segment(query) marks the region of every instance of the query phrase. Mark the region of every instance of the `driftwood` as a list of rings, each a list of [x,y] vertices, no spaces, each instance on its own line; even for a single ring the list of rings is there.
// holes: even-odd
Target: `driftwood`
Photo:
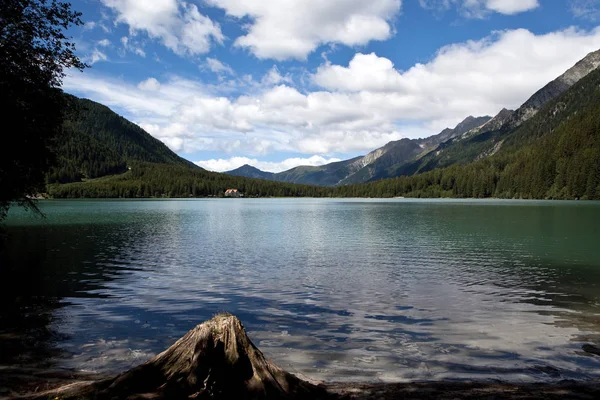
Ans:
[[[195,327],[168,349],[147,362],[115,377],[97,382],[82,382],[72,384],[25,398],[34,399],[168,399],[210,398],[229,399],[320,399],[329,397],[324,388],[300,379],[282,369],[266,358],[249,339],[240,321],[235,316],[223,314],[216,317]]]

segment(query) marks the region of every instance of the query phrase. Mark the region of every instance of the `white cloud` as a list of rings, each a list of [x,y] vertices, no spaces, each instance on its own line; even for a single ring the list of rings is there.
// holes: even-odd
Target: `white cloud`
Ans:
[[[86,58],[86,62],[89,62],[90,66],[100,61],[106,61],[109,59],[108,58],[105,53],[104,53],[96,48],[95,48],[90,55]]]
[[[318,166],[334,162],[342,161],[338,158],[326,158],[315,154],[314,156],[306,158],[290,158],[277,162],[261,161],[255,158],[241,157],[233,157],[226,159],[213,159],[198,161],[194,163],[205,169],[218,172],[230,171],[247,164],[264,171],[275,173],[285,171],[298,166]]]
[[[424,8],[439,11],[445,11],[456,5],[464,16],[472,18],[482,18],[486,16],[491,12],[495,12],[507,15],[512,15],[532,10],[539,7],[539,0],[419,0],[420,5]]]
[[[350,46],[364,45],[373,40],[386,40],[394,33],[390,22],[400,10],[402,0],[336,0],[332,1],[310,0],[207,0],[209,4],[225,9],[228,15],[241,19],[247,17],[252,21],[247,27],[246,35],[236,38],[235,45],[246,48],[257,57],[263,59],[269,58],[283,60],[292,58],[303,59],[320,45],[330,43],[338,43]]]
[[[357,54],[348,65],[323,64],[312,77],[321,90],[303,92],[294,87],[292,78],[272,68],[260,81],[243,77],[224,82],[219,87],[174,77],[164,81],[146,80],[137,86],[118,80],[107,80],[91,73],[71,75],[64,81],[65,90],[81,94],[113,107],[174,149],[190,154],[199,151],[214,151],[256,157],[282,151],[330,157],[345,153],[366,152],[403,137],[421,137],[433,134],[448,126],[453,126],[469,115],[494,115],[503,107],[516,108],[537,90],[569,68],[588,53],[600,48],[600,28],[589,32],[572,29],[537,36],[525,30],[499,32],[481,40],[455,44],[440,49],[429,63],[416,65],[405,71],[398,71],[389,59],[372,54]]]
[[[94,30],[97,25],[98,24],[94,21],[86,21],[83,27],[84,30]]]
[[[290,75],[282,76],[278,68],[274,65],[263,77],[261,80],[262,84],[267,86],[280,84],[281,83],[287,83],[291,84],[293,81]]]
[[[128,24],[131,36],[143,31],[151,38],[160,40],[164,45],[180,55],[194,55],[206,53],[210,50],[212,42],[222,43],[224,37],[218,24],[199,12],[196,5],[177,0],[102,0],[103,4],[117,12],[116,22]]]
[[[319,68],[313,78],[316,83],[325,89],[340,92],[379,93],[387,99],[388,103],[402,114],[425,120],[441,119],[445,117],[473,114],[480,115],[493,113],[502,107],[517,107],[539,88],[562,73],[589,52],[597,50],[600,45],[600,29],[588,33],[571,28],[563,31],[537,36],[526,30],[500,32],[482,40],[450,45],[441,49],[433,60],[426,64],[418,64],[404,72],[395,69],[391,61],[373,54],[357,54],[347,66],[325,64]]]
[[[160,83],[155,78],[151,77],[146,80],[139,83],[137,87],[142,90],[147,91],[158,91],[160,88]]]
[[[573,15],[578,18],[581,18],[593,21],[598,21],[600,18],[600,0],[570,0],[569,5],[570,5],[570,9]]]
[[[208,57],[203,65],[211,71],[219,75],[224,74],[234,75],[235,74],[232,68],[228,65],[222,62],[215,58]]]
[[[111,45],[111,41],[108,39],[103,39],[96,42],[98,46],[103,47],[107,47]]]
[[[122,36],[120,40],[122,45],[122,49],[120,50],[120,54],[123,58],[127,51],[132,52],[139,56],[144,57],[147,55],[143,49],[135,38],[135,36],[133,40],[126,36]]]
[[[537,0],[485,0],[485,7],[490,10],[495,11],[499,13],[510,15],[532,10],[540,6]]]

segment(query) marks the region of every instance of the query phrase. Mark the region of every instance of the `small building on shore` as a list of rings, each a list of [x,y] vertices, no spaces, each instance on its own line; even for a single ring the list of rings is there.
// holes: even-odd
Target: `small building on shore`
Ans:
[[[241,192],[237,189],[233,188],[231,189],[227,189],[225,192],[225,197],[241,197],[243,196]]]

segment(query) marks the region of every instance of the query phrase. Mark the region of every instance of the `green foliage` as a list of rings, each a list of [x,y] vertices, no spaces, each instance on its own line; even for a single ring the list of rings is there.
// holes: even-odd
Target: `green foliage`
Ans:
[[[50,145],[54,137],[59,134],[67,101],[59,90],[65,68],[86,68],[74,53],[74,45],[63,33],[70,25],[81,25],[80,14],[71,10],[69,4],[54,0],[4,0],[0,9],[0,106],[3,111],[3,122],[8,140],[0,148],[0,220],[4,217],[12,200],[36,208],[27,198],[43,190],[44,176],[53,160]]]
[[[136,126],[117,116],[105,107],[89,102],[85,113],[65,124],[65,131],[71,130],[70,139],[62,143],[64,174],[48,179],[57,182],[87,178],[80,182],[48,185],[48,192],[56,198],[89,197],[189,197],[222,196],[226,189],[237,188],[248,197],[260,196],[363,197],[435,197],[480,198],[600,199],[600,70],[596,70],[540,110],[537,115],[516,129],[481,134],[467,140],[449,142],[440,154],[447,153],[448,158],[438,157],[436,162],[449,163],[445,168],[437,168],[433,157],[423,159],[416,170],[426,170],[412,175],[361,184],[333,187],[310,186],[247,178],[205,171],[180,158]],[[322,172],[322,167],[312,167],[309,172],[316,174]],[[101,177],[102,175],[124,171],[125,173]],[[347,162],[340,162],[339,167],[344,170]],[[299,173],[307,173],[306,169],[298,168]]]
[[[131,170],[121,175],[109,176],[78,183],[58,184],[48,185],[48,193],[55,198],[123,198],[156,197],[182,198],[193,197],[222,197],[225,191],[230,188],[237,188],[247,197],[262,197],[266,196],[283,197],[317,197],[329,195],[329,189],[322,187],[292,184],[233,176],[225,174],[210,172],[198,168],[194,168],[184,165],[137,162],[132,164]]]
[[[89,100],[79,99],[68,95],[72,105],[72,111],[64,124],[64,133],[56,144],[56,151],[58,155],[58,164],[48,172],[47,183],[61,183],[76,182],[125,172],[130,164],[134,162],[148,162],[185,165],[196,168],[193,164],[179,157],[160,141],[147,134],[144,130],[102,105]]]
[[[367,196],[380,197],[403,196],[409,197],[508,198],[545,199],[600,199],[600,70],[597,70],[545,107],[533,118],[519,128],[509,132],[496,132],[494,141],[488,142],[487,146],[501,144],[497,153],[464,165],[457,163],[447,168],[437,169],[414,175],[378,181],[367,184],[336,188],[333,196]]]

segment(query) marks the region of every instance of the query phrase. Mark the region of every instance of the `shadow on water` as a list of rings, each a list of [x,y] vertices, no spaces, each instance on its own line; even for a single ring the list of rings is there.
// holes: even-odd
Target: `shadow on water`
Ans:
[[[60,310],[71,305],[67,300],[83,296],[87,298],[100,298],[108,296],[102,292],[103,284],[118,279],[123,268],[119,266],[106,267],[99,269],[89,257],[97,244],[91,241],[81,240],[82,235],[86,235],[86,229],[72,229],[67,226],[59,227],[43,226],[3,227],[3,239],[0,245],[0,326],[0,365],[21,365],[39,367],[51,367],[54,361],[62,356],[61,351],[55,344],[69,339],[69,335],[58,331],[53,327],[60,324]],[[103,227],[95,227],[101,231]]]

